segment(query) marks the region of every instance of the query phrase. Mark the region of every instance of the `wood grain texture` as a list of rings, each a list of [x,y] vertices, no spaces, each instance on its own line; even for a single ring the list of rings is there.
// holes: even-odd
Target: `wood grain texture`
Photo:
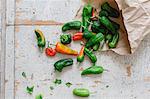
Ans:
[[[6,51],[2,57],[6,57],[5,60],[5,76],[4,75],[6,83],[5,86],[5,93],[2,95],[5,96],[5,99],[34,99],[35,95],[42,93],[45,99],[80,99],[72,95],[72,89],[76,87],[84,87],[89,89],[93,94],[87,99],[97,99],[101,98],[106,99],[148,99],[150,96],[150,79],[149,81],[150,73],[150,34],[145,38],[138,49],[134,54],[127,56],[120,56],[112,52],[106,52],[96,53],[98,60],[97,64],[100,65],[109,70],[109,72],[105,71],[103,75],[94,75],[83,77],[80,76],[80,71],[92,65],[86,56],[84,63],[80,64],[80,66],[76,64],[76,58],[71,56],[64,55],[58,54],[54,58],[50,58],[46,57],[44,53],[40,53],[37,46],[36,39],[34,32],[34,29],[38,28],[42,30],[47,40],[54,44],[59,40],[59,35],[62,35],[61,29],[61,25],[51,25],[43,23],[38,25],[31,22],[36,21],[43,21],[45,22],[51,20],[63,23],[68,21],[73,20],[76,11],[80,5],[80,0],[76,0],[79,4],[74,3],[74,0],[64,0],[64,2],[61,0],[16,0],[16,3],[12,0],[7,0],[7,9],[6,16],[7,27],[2,37],[5,37],[4,34],[6,33],[6,42],[4,43],[6,47]],[[74,61],[74,65],[65,69],[62,73],[55,73],[54,70],[53,65],[55,61],[64,58],[69,58],[70,56]],[[27,94],[25,90],[27,86],[31,86],[34,85],[35,89],[32,95]],[[70,47],[79,51],[80,50],[80,46],[79,42],[72,42]],[[60,78],[63,81],[61,85],[57,86],[54,85],[53,82],[56,78]],[[70,82],[73,84],[69,89],[65,85],[66,82]],[[23,78],[21,74],[23,72],[25,72],[27,76],[27,79]],[[51,86],[55,86],[53,92],[48,88]],[[29,20],[30,24],[25,24],[23,20]]]

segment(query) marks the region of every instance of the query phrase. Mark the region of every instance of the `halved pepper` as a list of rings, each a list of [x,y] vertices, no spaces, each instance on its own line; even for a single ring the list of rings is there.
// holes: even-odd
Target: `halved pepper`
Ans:
[[[73,21],[71,22],[65,23],[62,28],[63,33],[64,32],[68,30],[80,30],[81,26],[82,23],[79,21]]]
[[[37,39],[37,41],[38,47],[43,49],[45,47],[46,43],[45,37],[41,30],[37,29],[36,28],[35,32]]]
[[[84,53],[88,56],[92,63],[95,63],[97,61],[97,57],[95,56],[93,52],[86,48],[84,48]]]
[[[56,47],[57,48],[55,48],[57,52],[64,54],[71,55],[78,55],[78,52],[74,50],[72,50],[72,49],[68,47],[63,44],[62,44],[59,42],[57,42]]]
[[[73,60],[70,58],[66,59],[62,59],[56,62],[54,65],[55,70],[58,70],[56,71],[62,72],[63,68],[69,66],[73,65]]]
[[[83,46],[80,51],[79,55],[77,57],[77,62],[81,62],[80,63],[84,61],[84,48],[86,47]]]

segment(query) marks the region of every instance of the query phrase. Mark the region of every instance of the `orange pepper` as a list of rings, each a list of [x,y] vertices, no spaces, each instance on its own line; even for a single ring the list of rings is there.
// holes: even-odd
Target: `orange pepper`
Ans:
[[[74,50],[72,50],[72,49],[68,47],[63,44],[62,44],[59,42],[57,42],[56,47],[57,48],[55,48],[57,52],[64,54],[71,55],[78,55],[78,52]]]

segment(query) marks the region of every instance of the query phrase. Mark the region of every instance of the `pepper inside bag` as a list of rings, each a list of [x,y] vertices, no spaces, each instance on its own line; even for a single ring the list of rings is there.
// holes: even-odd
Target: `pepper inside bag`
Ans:
[[[114,22],[119,24],[120,25],[119,29],[120,28],[118,31],[119,35],[119,40],[117,45],[116,48],[114,48],[110,49],[105,43],[104,46],[101,51],[104,51],[111,50],[120,55],[126,55],[131,54],[131,51],[130,44],[129,44],[127,32],[124,24],[123,17],[121,11],[120,9],[119,11],[119,8],[115,0],[83,0],[83,5],[90,3],[92,6],[92,8],[93,6],[96,10],[95,14],[94,12],[95,16],[96,16],[100,14],[105,14],[105,12],[99,13],[101,10],[101,6],[99,6],[106,2],[108,2],[111,6],[112,8],[116,9],[120,12],[120,16],[118,18],[114,18],[110,17],[110,19],[114,21]],[[83,6],[81,10],[80,8],[80,10],[77,14],[76,19],[77,19],[81,20],[82,18],[82,14]],[[116,27],[117,28],[118,28],[117,24]],[[94,24],[96,25],[95,21]],[[96,30],[95,27],[94,30]],[[102,29],[101,31],[103,31]]]

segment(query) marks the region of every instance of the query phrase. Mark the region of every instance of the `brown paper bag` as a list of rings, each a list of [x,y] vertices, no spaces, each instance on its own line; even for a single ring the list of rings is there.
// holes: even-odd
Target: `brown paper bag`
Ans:
[[[120,10],[121,16],[118,18],[117,19],[113,18],[113,22],[114,21],[120,24],[120,28],[121,27],[119,31],[120,35],[120,38],[117,47],[114,49],[110,49],[105,45],[103,49],[102,49],[103,51],[110,50],[114,51],[115,52],[120,55],[127,55],[133,53],[135,51],[146,34],[150,33],[150,17],[149,15],[150,13],[143,9],[143,6],[136,2],[137,1],[139,0],[133,1],[135,0],[129,2],[129,0],[83,0],[83,5],[86,3],[90,2],[90,4],[97,9],[100,10],[100,8],[101,4],[105,2],[110,2],[108,3],[112,5],[111,6],[119,10]],[[82,7],[78,13],[76,18],[81,19],[82,11],[83,6]],[[150,0],[145,0],[146,3],[150,3]]]

